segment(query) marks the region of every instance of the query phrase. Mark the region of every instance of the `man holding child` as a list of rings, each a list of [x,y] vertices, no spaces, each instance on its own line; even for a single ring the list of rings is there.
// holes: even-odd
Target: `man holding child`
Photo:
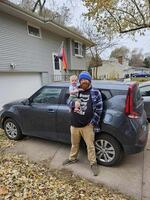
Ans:
[[[77,159],[81,137],[83,137],[87,147],[88,160],[89,160],[92,171],[94,176],[98,176],[98,173],[95,150],[94,141],[95,135],[94,131],[100,131],[99,124],[103,106],[101,94],[99,90],[92,87],[91,82],[92,79],[90,74],[88,72],[84,71],[79,74],[79,83],[77,97],[74,101],[73,97],[72,99],[69,103],[69,107],[71,108],[71,128],[70,126],[71,134],[71,145],[72,143],[70,154],[68,159],[63,162],[63,165],[72,164],[78,161]],[[80,102],[79,103],[79,107],[77,110],[76,105],[76,101]]]

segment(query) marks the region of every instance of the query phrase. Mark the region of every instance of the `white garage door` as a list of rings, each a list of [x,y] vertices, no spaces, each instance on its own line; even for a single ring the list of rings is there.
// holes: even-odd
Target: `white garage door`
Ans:
[[[16,100],[23,98],[27,98],[31,95],[37,90],[41,87],[41,77],[40,73],[0,73],[0,108],[5,104],[11,101]]]

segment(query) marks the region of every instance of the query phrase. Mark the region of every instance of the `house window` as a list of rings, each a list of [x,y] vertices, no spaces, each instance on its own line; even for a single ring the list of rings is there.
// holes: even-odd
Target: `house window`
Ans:
[[[83,57],[83,48],[82,44],[78,42],[74,42],[74,48],[75,56],[79,56]]]
[[[41,33],[40,28],[30,25],[27,25],[28,33],[28,34],[36,37],[41,38]]]

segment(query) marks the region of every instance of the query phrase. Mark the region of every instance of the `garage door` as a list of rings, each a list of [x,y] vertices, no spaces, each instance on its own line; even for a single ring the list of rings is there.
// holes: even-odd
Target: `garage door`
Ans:
[[[23,98],[27,98],[31,95],[37,90],[41,87],[41,77],[40,73],[0,73],[0,108],[6,103],[10,102],[11,101]]]

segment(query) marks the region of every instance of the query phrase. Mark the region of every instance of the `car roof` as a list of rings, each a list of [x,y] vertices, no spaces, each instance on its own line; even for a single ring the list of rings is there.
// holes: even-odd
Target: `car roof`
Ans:
[[[92,80],[92,86],[96,88],[105,89],[115,89],[122,90],[126,90],[128,89],[128,85],[132,82],[128,83],[123,82],[119,81],[115,81],[103,80]],[[65,82],[54,82],[47,85],[46,86],[62,87],[69,87],[70,83],[67,81],[63,81]]]
[[[147,82],[143,82],[139,84],[139,87],[150,85],[150,81],[145,81]]]

